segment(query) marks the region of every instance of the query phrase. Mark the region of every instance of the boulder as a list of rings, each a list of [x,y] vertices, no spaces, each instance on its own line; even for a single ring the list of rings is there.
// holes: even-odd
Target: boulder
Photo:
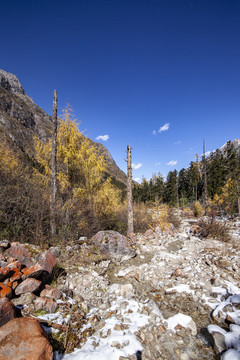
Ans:
[[[109,254],[109,256],[115,258],[119,260],[127,260],[131,258],[136,256],[136,253],[133,247],[128,239],[124,236],[114,231],[109,230],[107,231],[100,231],[96,234],[95,234],[91,240],[92,243],[98,247],[99,247],[100,251],[106,254]]]
[[[11,287],[8,286],[2,283],[0,283],[0,299],[2,299],[6,297],[9,298],[11,298],[12,294],[12,290]]]
[[[48,285],[46,285],[45,288],[40,294],[41,297],[45,297],[51,299],[57,300],[61,298],[61,291],[56,288],[52,287]]]
[[[13,319],[4,325],[0,329],[0,360],[18,360],[22,359],[27,360],[52,360],[53,356],[53,350],[48,340],[45,332],[39,323],[37,319],[24,317],[22,318],[17,318]]]
[[[13,261],[9,262],[6,266],[7,268],[12,269],[16,268],[20,270],[21,270],[22,265],[20,261],[18,260]]]
[[[33,301],[34,307],[36,311],[43,310],[49,313],[55,313],[58,307],[57,301],[56,303],[53,299],[51,299],[44,297],[38,297]]]
[[[44,270],[42,266],[43,265],[37,264],[34,265],[29,268],[26,268],[22,269],[23,276],[21,277],[24,279],[31,277],[32,278],[38,278]]]
[[[42,266],[43,270],[47,271],[48,273],[52,273],[52,271],[55,265],[56,265],[56,261],[54,256],[53,255],[51,251],[47,251],[45,252],[40,254],[39,258],[38,259],[38,263]]]
[[[14,243],[12,243],[11,247],[4,252],[4,255],[9,257],[11,256],[18,259],[21,263],[21,264],[27,266],[25,267],[30,267],[33,265],[33,261],[32,261],[30,252],[29,252],[24,244]]]
[[[16,295],[19,295],[24,293],[33,292],[37,290],[38,290],[42,283],[41,281],[33,278],[29,278],[25,280],[16,287],[15,292]]]
[[[16,309],[14,305],[9,299],[5,298],[4,297],[1,301],[0,299],[0,327],[2,326],[14,318],[15,318],[16,314]]]
[[[11,270],[12,269],[8,268],[4,267],[6,268],[0,268],[0,280],[1,280],[7,277],[8,273],[9,274]]]

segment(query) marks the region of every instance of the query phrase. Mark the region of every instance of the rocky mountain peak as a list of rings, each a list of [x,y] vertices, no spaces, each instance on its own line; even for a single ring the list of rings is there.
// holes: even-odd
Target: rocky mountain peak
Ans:
[[[3,88],[12,93],[17,94],[26,95],[25,91],[22,86],[17,77],[13,74],[7,72],[1,69],[0,70],[0,84]]]

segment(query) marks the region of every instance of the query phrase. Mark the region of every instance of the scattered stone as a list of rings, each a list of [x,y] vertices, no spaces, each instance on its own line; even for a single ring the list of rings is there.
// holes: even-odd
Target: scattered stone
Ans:
[[[41,253],[38,259],[38,263],[42,266],[43,270],[44,270],[51,274],[55,265],[56,265],[56,261],[54,256],[53,255],[50,251],[46,251],[45,253]]]
[[[2,326],[14,318],[15,318],[16,314],[16,309],[13,303],[6,297],[0,300],[0,327]]]
[[[36,319],[23,317],[24,318],[17,318],[13,319],[1,327],[0,332],[0,360],[15,360],[19,359],[30,360],[52,360],[53,356],[53,350],[42,327]]]
[[[29,278],[25,280],[20,284],[16,287],[15,292],[16,295],[20,295],[21,294],[30,292],[34,292],[38,290],[42,283],[41,281],[33,278]]]
[[[51,299],[44,297],[37,297],[34,301],[33,299],[33,303],[36,311],[43,310],[49,313],[55,313],[58,307],[58,304],[52,299]]]
[[[0,283],[0,299],[2,299],[6,297],[10,299],[11,299],[12,295],[12,291],[11,287],[8,286],[2,283]]]
[[[61,298],[61,291],[56,288],[52,287],[48,285],[46,285],[45,288],[40,294],[41,297],[44,297],[52,299],[57,300]]]
[[[33,262],[31,258],[31,253],[29,252],[24,244],[14,243],[12,243],[11,247],[4,252],[4,255],[7,256],[11,256],[17,258],[21,263],[21,264],[26,266],[27,267],[31,267],[33,264]]]
[[[43,265],[37,264],[34,265],[29,268],[26,268],[22,269],[23,277],[21,278],[25,279],[30,277],[33,278],[37,278],[41,275],[44,270],[42,266]]]

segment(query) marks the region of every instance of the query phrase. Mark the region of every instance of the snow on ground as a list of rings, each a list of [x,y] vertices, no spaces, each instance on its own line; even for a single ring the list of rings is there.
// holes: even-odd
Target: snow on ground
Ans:
[[[61,355],[55,352],[54,356],[54,360],[108,360],[118,360],[120,356],[126,357],[142,350],[142,346],[134,334],[138,329],[148,324],[149,316],[141,312],[144,305],[132,299],[128,300],[122,297],[118,297],[113,303],[109,310],[110,313],[114,313],[105,321],[103,328],[87,339],[87,342],[83,345],[81,349],[76,349],[70,354]],[[97,309],[92,309],[91,314],[97,313]],[[124,325],[123,323],[117,318],[123,318]]]
[[[233,305],[240,304],[240,289],[236,286],[229,282],[226,282],[226,289],[218,287],[219,288],[215,288],[215,292],[221,295],[230,295],[224,301],[220,301],[215,308],[212,313],[213,319],[218,316],[219,313],[224,310],[226,306],[230,305],[233,310],[232,312],[228,311],[226,312],[226,316],[230,316],[234,323],[229,326],[230,331],[226,331],[226,330],[217,325],[209,325],[208,328],[209,333],[213,334],[214,333],[219,333],[223,335],[225,340],[226,348],[227,350],[221,357],[222,360],[239,360],[240,358],[240,311]]]

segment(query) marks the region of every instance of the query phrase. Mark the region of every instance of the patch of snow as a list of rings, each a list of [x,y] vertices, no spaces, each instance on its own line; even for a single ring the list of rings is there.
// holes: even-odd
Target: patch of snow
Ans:
[[[106,319],[104,327],[99,331],[98,331],[92,336],[88,338],[86,343],[82,347],[81,349],[76,349],[70,354],[64,354],[61,358],[61,354],[55,353],[55,360],[118,360],[120,356],[126,357],[142,350],[142,345],[136,338],[134,334],[138,329],[148,324],[150,318],[148,315],[141,313],[143,305],[132,299],[128,300],[122,297],[118,297],[116,301],[113,302],[109,312],[117,311],[116,315],[121,315],[128,326],[128,329],[122,330],[114,330],[115,325],[120,324],[120,321],[113,314],[110,318]],[[110,333],[110,335],[106,337],[101,337],[101,334]],[[113,346],[118,343],[120,348]],[[122,306],[124,302],[126,306]]]
[[[191,329],[193,334],[196,335],[197,331],[196,326],[194,322],[190,316],[180,313],[177,314],[167,319],[166,321],[168,325],[168,330],[173,330],[171,331],[176,332],[176,329],[177,325],[180,325],[185,328],[189,328]]]
[[[191,289],[190,289],[189,285],[185,284],[180,284],[176,286],[168,289],[166,290],[169,292],[173,291],[180,292],[180,293],[183,292],[194,294],[194,291]]]
[[[221,360],[240,360],[240,352],[234,349],[230,349],[228,350],[221,356]]]

